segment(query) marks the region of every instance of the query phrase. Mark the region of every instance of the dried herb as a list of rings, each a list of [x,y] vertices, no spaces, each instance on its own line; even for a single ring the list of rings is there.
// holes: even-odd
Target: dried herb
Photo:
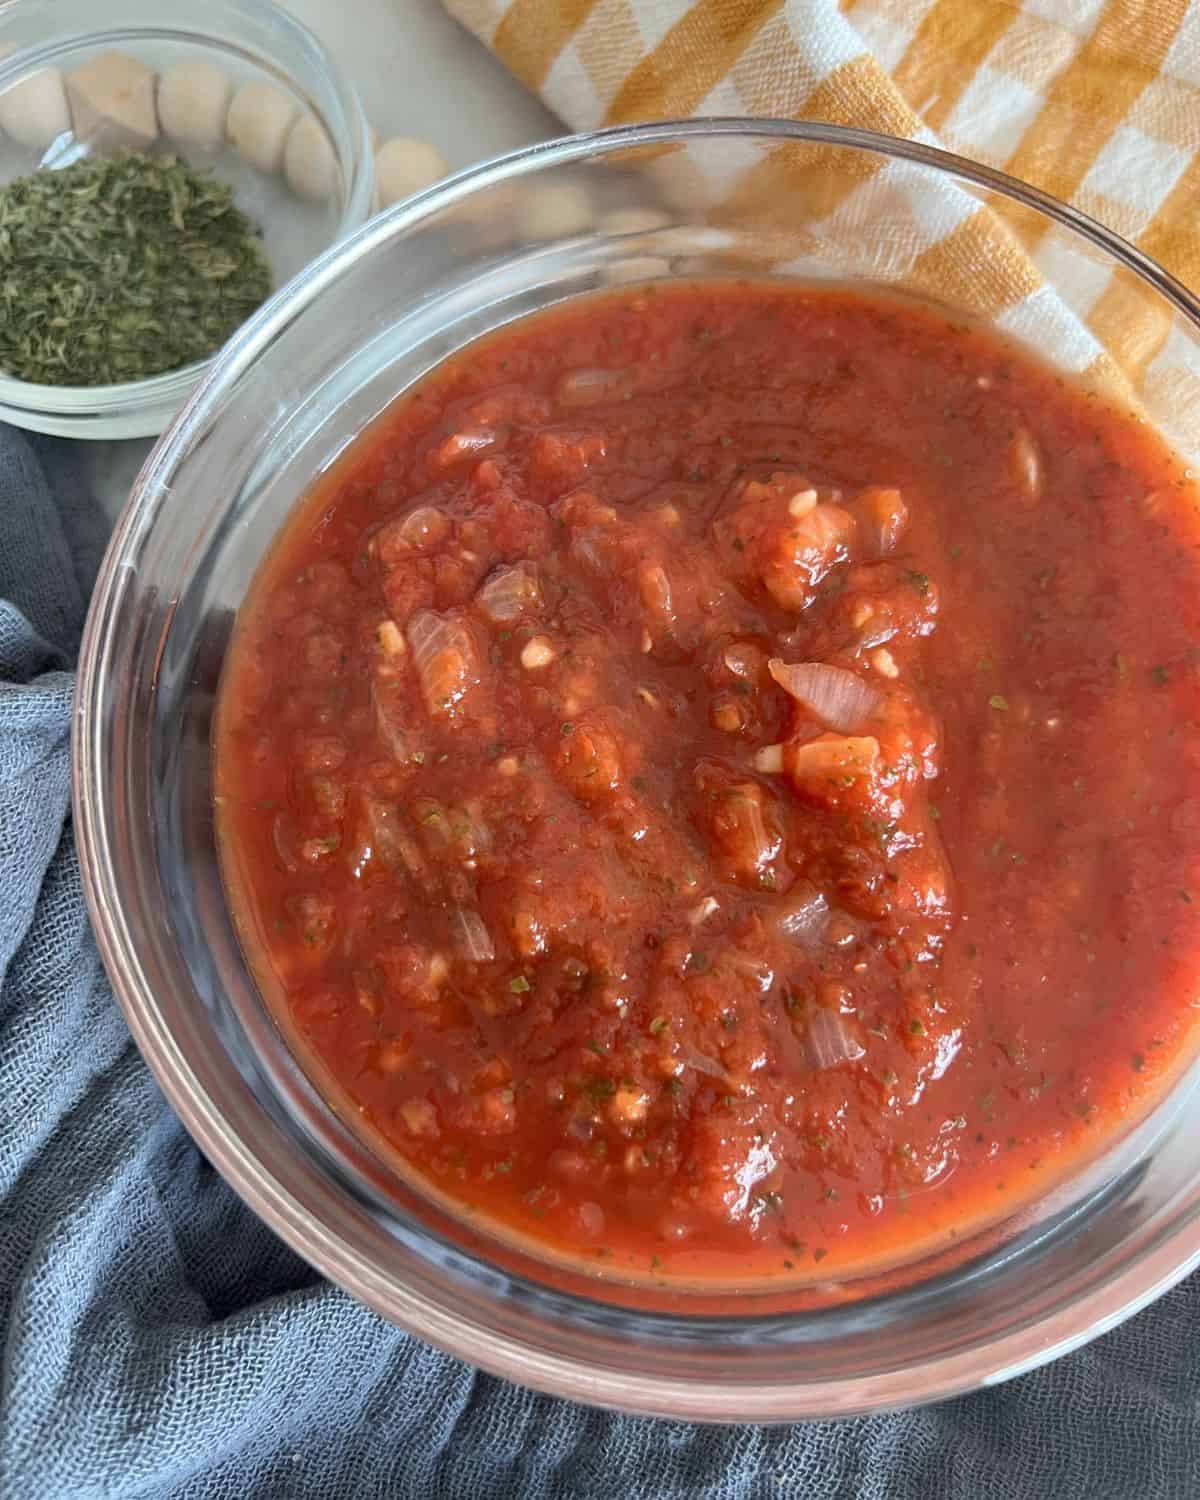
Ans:
[[[87,386],[135,380],[190,364],[211,355],[270,294],[270,273],[249,220],[233,205],[231,187],[169,155],[129,154],[84,159],[60,170],[44,170],[12,181],[0,190],[0,366],[19,379],[43,384]]]

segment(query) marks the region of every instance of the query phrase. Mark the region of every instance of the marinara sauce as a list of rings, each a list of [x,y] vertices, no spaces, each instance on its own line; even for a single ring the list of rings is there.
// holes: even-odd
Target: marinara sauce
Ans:
[[[229,892],[249,960],[283,1025],[339,1107],[447,1199],[540,1243],[618,1272],[753,1280],[875,1267],[977,1227],[1042,1189],[1149,1102],[1185,1056],[1197,1011],[1200,814],[1200,526],[1185,475],[1153,434],[991,334],[925,309],[850,292],[729,281],[605,293],[527,318],[461,352],[397,400],[290,519],[243,607],[224,677],[217,741],[218,825]]]

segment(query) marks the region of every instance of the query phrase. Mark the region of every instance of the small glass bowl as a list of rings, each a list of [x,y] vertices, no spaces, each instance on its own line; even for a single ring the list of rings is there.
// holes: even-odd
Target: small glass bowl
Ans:
[[[779,1292],[644,1288],[562,1264],[450,1215],[397,1175],[336,1115],[287,1049],[246,968],[226,907],[213,830],[212,718],[229,633],[252,578],[297,499],[395,395],[459,347],[527,312],[615,283],[719,275],[826,278],[916,292],[961,315],[997,286],[980,247],[958,236],[948,274],[931,287],[923,227],[978,224],[981,210],[1020,210],[1053,248],[1046,286],[996,319],[1048,361],[1092,379],[1106,372],[1068,309],[1071,295],[1116,272],[1127,291],[1128,316],[1160,331],[1170,377],[1143,382],[1143,412],[1190,454],[1200,448],[1200,419],[1176,370],[1200,369],[1200,307],[1189,293],[1120,239],[1068,207],[986,168],[914,143],[812,122],[712,120],[624,128],[548,143],[457,175],[386,213],[311,265],[234,337],[147,463],[118,525],[95,591],[81,656],[74,725],[74,815],[83,877],[100,950],[139,1047],[198,1146],[256,1212],[315,1266],[384,1316],[478,1366],[561,1396],[675,1418],[754,1422],[835,1416],[926,1402],[998,1382],[1072,1349],[1145,1305],[1200,1262],[1200,1064],[1193,1064],[1156,1106],[1052,1193],[949,1249],[872,1278],[821,1281]]]
[[[282,174],[259,172],[223,141],[214,149],[160,135],[150,150],[171,151],[233,186],[235,203],[263,233],[262,247],[277,288],[369,216],[373,189],[373,161],[367,124],[357,94],[310,32],[270,0],[206,0],[201,8],[170,0],[46,0],[11,0],[0,6],[0,184],[37,171],[65,166],[93,151],[120,148],[113,136],[77,140],[71,129],[56,131],[52,111],[39,111],[29,100],[28,83],[45,69],[57,69],[63,77],[101,53],[117,52],[141,61],[160,75],[175,64],[200,60],[221,68],[234,88],[261,79],[285,95],[297,119],[310,117],[324,137],[335,163],[332,192],[313,202],[290,191]],[[90,387],[33,384],[0,372],[0,418],[16,425],[66,437],[112,439],[158,435],[175,415],[211,361],[206,360],[138,381]]]

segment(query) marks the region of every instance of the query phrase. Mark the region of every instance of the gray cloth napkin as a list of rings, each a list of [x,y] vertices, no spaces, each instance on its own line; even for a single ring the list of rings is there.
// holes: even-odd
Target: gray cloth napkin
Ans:
[[[1125,1500],[1200,1496],[1200,1278],[1083,1352],[1003,1387],[919,1412],[783,1428],[703,1427],[610,1416],[522,1390],[476,1372],[392,1328],[321,1280],[245,1208],[192,1145],[138,1057],[99,961],[86,919],[69,814],[68,740],[74,654],[102,533],[67,444],[31,440],[0,426],[0,1311],[4,1332],[0,1419],[0,1498],[14,1500],[157,1497],[492,1500],[581,1500],[618,1495],[637,1500],[865,1497],[869,1500]]]

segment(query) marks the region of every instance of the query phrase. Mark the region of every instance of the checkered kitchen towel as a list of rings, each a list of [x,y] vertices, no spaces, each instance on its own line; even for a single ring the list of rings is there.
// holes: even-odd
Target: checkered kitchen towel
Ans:
[[[796,117],[866,127],[935,144],[1007,171],[1085,210],[1132,241],[1192,287],[1200,287],[1200,5],[1180,0],[505,0],[503,0],[443,0],[523,82],[575,129],[692,114]],[[1015,215],[1011,223],[1023,253],[1013,254],[985,209],[964,198],[915,226],[902,275],[909,288],[948,295],[1020,333],[1024,314],[1040,317],[1042,276],[1055,279],[1065,248],[1060,232]],[[1089,337],[1075,338],[1081,369],[1107,352],[1157,412],[1200,410],[1200,369],[1163,308],[1151,310],[1128,274],[1072,261],[1070,277],[1056,284]],[[845,181],[843,200],[870,193],[873,184],[858,178]],[[829,214],[847,214],[847,202],[834,200]]]

